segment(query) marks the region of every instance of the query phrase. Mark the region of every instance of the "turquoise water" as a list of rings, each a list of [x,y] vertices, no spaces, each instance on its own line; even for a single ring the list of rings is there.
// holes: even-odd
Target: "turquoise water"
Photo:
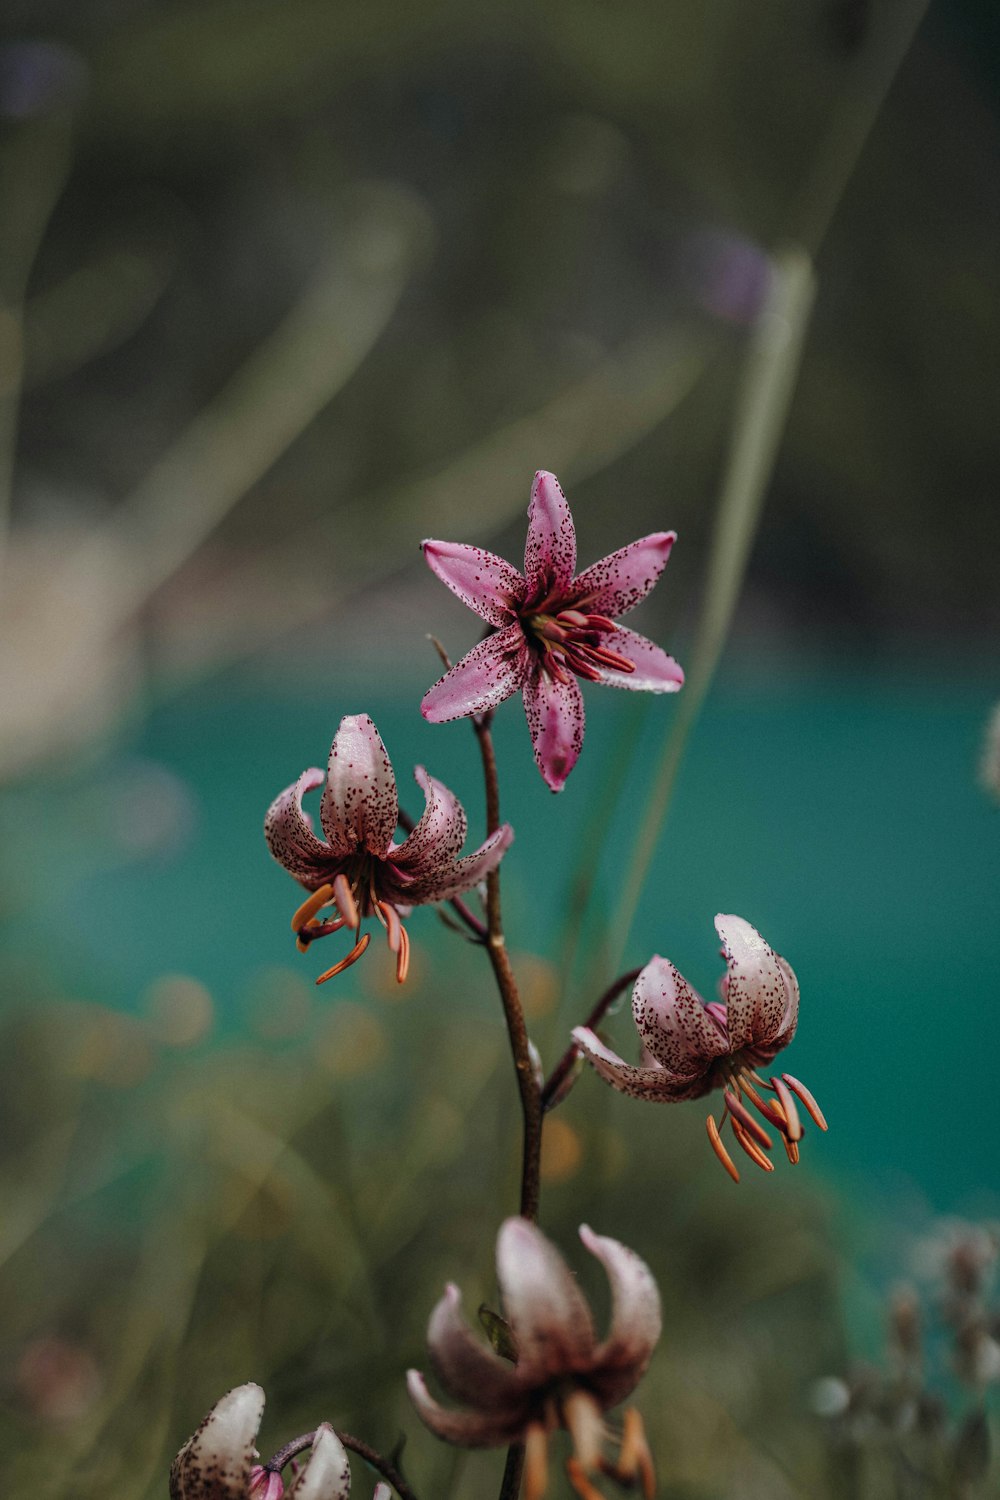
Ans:
[[[718,910],[744,914],[794,964],[804,992],[800,1031],[785,1064],[817,1093],[832,1124],[829,1136],[809,1139],[809,1168],[864,1196],[918,1199],[937,1211],[995,1206],[997,1139],[994,1060],[1000,1033],[991,946],[1000,907],[1000,816],[975,783],[976,759],[995,680],[933,681],[916,674],[810,672],[808,676],[723,675],[692,738],[667,828],[627,947],[626,967],[663,952],[707,995],[719,974],[712,918]],[[244,1028],[241,998],[261,968],[298,965],[310,979],[320,960],[295,954],[287,927],[296,888],[266,856],[259,826],[269,799],[308,764],[322,763],[341,713],[370,710],[394,760],[405,805],[420,810],[408,767],[420,759],[464,798],[477,841],[482,832],[475,746],[466,724],[430,728],[417,717],[413,690],[344,681],[323,694],[235,679],[160,705],[107,763],[11,795],[0,808],[6,853],[7,961],[27,992],[46,986],[133,1010],[144,987],[164,972],[191,974],[210,987],[229,1035]],[[609,768],[622,744],[634,741],[635,761],[599,867],[597,912],[611,910],[650,768],[674,712],[670,700],[652,700],[640,714],[630,694],[590,693],[587,744],[564,794],[553,798],[534,771],[521,710],[511,703],[498,715],[497,740],[506,807],[518,835],[505,866],[511,944],[555,956],[582,828],[607,790]],[[417,941],[451,942],[428,914],[416,913],[410,929]],[[587,1006],[602,975],[593,978],[573,1012]],[[612,1023],[624,1049],[628,1016]]]

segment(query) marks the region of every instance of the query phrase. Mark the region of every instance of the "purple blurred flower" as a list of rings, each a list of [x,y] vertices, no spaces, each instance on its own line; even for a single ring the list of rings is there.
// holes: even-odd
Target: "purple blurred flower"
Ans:
[[[382,740],[368,715],[344,716],[332,745],[326,774],[318,768],[308,769],[274,801],[266,816],[264,832],[272,856],[313,895],[294,914],[292,924],[301,952],[315,939],[347,927],[358,933],[363,918],[374,916],[384,927],[390,949],[397,957],[397,980],[406,979],[410,941],[402,921],[413,906],[449,900],[471,889],[496,867],[513,838],[513,830],[505,823],[473,853],[458,859],[467,831],[467,816],[455,795],[418,765],[413,773],[426,798],[425,811],[410,835],[400,844],[393,841],[399,819],[396,780]],[[302,804],[303,795],[325,783],[318,814],[325,840],[318,837]],[[323,982],[359,958],[369,943],[369,934],[359,935],[351,953],[316,981]],[[337,915],[320,921],[318,914],[325,905],[334,907]]]
[[[802,1129],[795,1100],[796,1095],[820,1129],[827,1130],[826,1120],[806,1086],[787,1073],[767,1080],[759,1074],[794,1037],[798,1020],[799,988],[794,972],[749,923],[735,915],[718,915],[715,921],[728,971],[721,984],[723,1000],[706,1004],[669,961],[656,955],[641,972],[633,990],[633,1014],[642,1044],[643,1063],[638,1067],[627,1064],[588,1028],[576,1028],[572,1036],[599,1074],[620,1091],[637,1098],[667,1101],[693,1099],[722,1088],[724,1104],[721,1126],[730,1123],[736,1140],[756,1164],[769,1171],[774,1167],[764,1152],[771,1148],[771,1139],[744,1103],[744,1096],[782,1136],[790,1161],[797,1162]],[[734,1180],[740,1177],[722,1142],[714,1117],[708,1116],[708,1129],[713,1148]],[[762,1099],[761,1089],[773,1092],[774,1100]]]
[[[578,679],[624,688],[657,692],[677,691],[683,683],[683,672],[674,660],[647,638],[616,624],[614,618],[631,610],[650,592],[667,562],[676,534],[657,532],[619,549],[577,575],[575,531],[571,513],[555,475],[539,470],[533,483],[523,574],[503,559],[476,546],[431,540],[423,542],[424,557],[439,579],[495,629],[442,677],[425,695],[421,705],[424,717],[434,724],[487,711],[521,690],[536,761],[551,790],[560,791],[578,758],[584,734],[584,707]]]
[[[408,1371],[409,1392],[422,1420],[439,1439],[465,1447],[492,1447],[520,1441],[527,1445],[525,1500],[539,1500],[546,1486],[548,1435],[557,1427],[569,1428],[576,1449],[569,1470],[581,1477],[598,1469],[628,1481],[641,1479],[645,1493],[652,1494],[652,1465],[637,1412],[628,1413],[622,1446],[614,1463],[604,1458],[604,1412],[630,1395],[644,1373],[661,1332],[660,1296],[649,1268],[631,1249],[581,1226],[582,1243],[603,1263],[611,1285],[613,1311],[608,1337],[598,1343],[588,1306],[562,1256],[536,1226],[522,1218],[509,1218],[502,1226],[497,1239],[497,1276],[517,1361],[512,1364],[474,1336],[462,1315],[459,1289],[451,1284],[431,1315],[427,1334],[430,1358],[441,1383],[464,1409],[445,1409],[429,1395],[423,1377],[415,1370]]]
[[[264,1393],[260,1386],[250,1383],[234,1388],[219,1400],[177,1455],[170,1469],[169,1500],[279,1500],[284,1492],[280,1472],[259,1464],[255,1443],[265,1403]],[[324,1423],[316,1431],[309,1459],[288,1490],[288,1500],[350,1500],[350,1473],[347,1454],[332,1428]]]

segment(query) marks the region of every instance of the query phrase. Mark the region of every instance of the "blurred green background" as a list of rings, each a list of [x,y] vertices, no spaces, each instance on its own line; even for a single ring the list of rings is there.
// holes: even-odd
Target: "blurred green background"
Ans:
[[[516,1200],[516,1101],[497,1006],[481,957],[423,911],[413,919],[414,982],[397,993],[383,952],[318,992],[314,973],[341,953],[297,956],[287,928],[296,888],[267,857],[259,828],[271,797],[325,753],[342,714],[370,711],[395,762],[404,807],[420,810],[409,770],[420,761],[459,793],[481,838],[481,789],[469,726],[428,727],[416,707],[438,670],[428,631],[457,656],[476,639],[476,622],[421,566],[423,536],[481,541],[519,563],[532,471],[555,469],[573,505],[583,563],[652,528],[681,534],[663,582],[634,622],[688,665],[701,654],[713,598],[713,520],[746,419],[747,354],[769,318],[777,255],[792,244],[812,258],[817,290],[786,427],[744,518],[749,556],[721,665],[690,735],[632,929],[617,922],[650,792],[682,701],[589,691],[587,745],[564,794],[553,799],[535,772],[518,703],[497,715],[504,809],[518,835],[504,866],[507,926],[546,1063],[614,972],[665,952],[706,995],[718,980],[713,914],[745,914],[797,968],[803,1021],[787,1065],[818,1094],[832,1131],[807,1139],[800,1168],[733,1188],[711,1159],[698,1106],[659,1109],[622,1100],[589,1075],[550,1123],[543,1222],[601,1297],[572,1240],[581,1219],[634,1245],[662,1280],[668,1332],[641,1395],[666,1495],[678,1500],[909,1494],[868,1458],[853,1468],[809,1409],[813,1381],[881,1351],[882,1304],[942,1215],[997,1215],[994,1060],[1000,1040],[989,946],[999,916],[997,807],[976,774],[996,697],[1000,142],[996,9],[970,0],[677,0],[620,4],[178,3],[7,1],[0,23],[0,776],[3,1086],[0,1090],[0,1428],[11,1495],[162,1496],[169,1457],[224,1388],[251,1377],[268,1385],[267,1447],[327,1416],[387,1449],[407,1431],[406,1464],[424,1500],[494,1492],[498,1457],[438,1452],[399,1396],[402,1367],[425,1363],[422,1328],[445,1279],[491,1297],[494,1229]],[[627,1006],[608,1031],[628,1047]]]

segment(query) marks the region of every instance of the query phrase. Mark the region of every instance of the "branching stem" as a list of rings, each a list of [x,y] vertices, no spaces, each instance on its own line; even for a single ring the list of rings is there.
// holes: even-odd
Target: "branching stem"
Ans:
[[[574,1041],[567,1049],[543,1086],[541,1095],[543,1112],[553,1108],[559,1101],[559,1091],[581,1052]],[[597,1001],[583,1023],[587,1029],[593,1029],[599,1025],[614,1002],[623,991],[634,983],[641,970],[633,969],[622,975],[613,982]]]

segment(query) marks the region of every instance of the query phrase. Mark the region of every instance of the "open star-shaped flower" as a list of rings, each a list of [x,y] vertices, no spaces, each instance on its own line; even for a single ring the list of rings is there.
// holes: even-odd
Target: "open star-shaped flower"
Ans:
[[[575,1028],[573,1038],[600,1075],[620,1091],[638,1098],[673,1102],[700,1097],[717,1088],[723,1091],[723,1116],[718,1125],[711,1115],[706,1123],[713,1149],[736,1182],[740,1177],[720,1137],[720,1127],[729,1123],[736,1141],[758,1166],[771,1171],[771,1139],[744,1101],[749,1100],[765,1120],[780,1132],[790,1161],[797,1162],[802,1131],[796,1096],[822,1131],[828,1127],[817,1103],[805,1085],[787,1073],[768,1079],[759,1074],[795,1036],[799,1005],[799,985],[791,968],[744,918],[721,914],[714,920],[728,968],[721,985],[723,1000],[705,1003],[669,960],[655,956],[639,975],[633,991],[633,1014],[643,1047],[643,1066],[631,1066],[608,1047],[591,1029]],[[775,1095],[765,1100],[761,1090]]]
[[[354,962],[368,946],[369,934],[360,932],[362,920],[373,916],[384,928],[390,950],[396,955],[398,981],[406,978],[410,943],[403,921],[413,906],[450,900],[473,888],[496,867],[513,838],[513,830],[505,823],[472,854],[458,858],[467,833],[467,815],[455,795],[418,765],[413,773],[427,800],[423,814],[407,838],[397,844],[394,839],[399,817],[396,780],[385,747],[371,718],[366,715],[344,716],[332,745],[327,770],[308,769],[272,803],[265,820],[265,837],[272,856],[312,895],[297,910],[291,922],[302,952],[313,940],[347,927],[357,935],[351,952],[316,981],[321,983]],[[324,838],[319,837],[301,803],[305,794],[324,785],[318,814]]]
[[[579,1237],[605,1267],[613,1294],[609,1336],[598,1342],[588,1306],[562,1256],[536,1225],[517,1217],[503,1223],[496,1244],[497,1275],[516,1360],[512,1364],[474,1335],[461,1312],[461,1293],[451,1284],[431,1315],[427,1333],[430,1357],[441,1384],[463,1409],[446,1409],[430,1396],[423,1378],[415,1369],[407,1373],[410,1395],[422,1420],[439,1439],[465,1447],[493,1447],[515,1442],[526,1443],[525,1500],[540,1500],[546,1487],[548,1435],[559,1425],[570,1429],[576,1452],[569,1464],[570,1477],[582,1481],[597,1469],[631,1484],[638,1479],[647,1495],[653,1494],[652,1464],[637,1411],[626,1413],[621,1446],[614,1461],[604,1457],[605,1426],[602,1414],[629,1396],[644,1373],[661,1332],[660,1296],[649,1268],[631,1249],[582,1225]]]
[[[553,791],[561,790],[578,757],[584,734],[584,711],[579,679],[635,690],[670,693],[682,687],[684,674],[674,659],[648,639],[616,623],[616,617],[629,612],[651,591],[666,563],[677,534],[659,531],[629,544],[576,574],[576,536],[571,512],[554,474],[539,470],[533,483],[523,573],[495,554],[471,545],[431,540],[422,543],[428,565],[451,590],[494,629],[427,692],[420,707],[426,720],[436,723],[485,712],[521,690],[535,756],[544,779]]]
[[[255,1445],[266,1399],[260,1386],[249,1382],[230,1391],[217,1402],[190,1439],[182,1446],[171,1467],[169,1481],[170,1500],[279,1500],[285,1495],[280,1454],[277,1464],[261,1465]],[[324,1423],[314,1432],[309,1459],[301,1469],[294,1465],[295,1478],[287,1494],[288,1500],[349,1500],[351,1479],[347,1454],[332,1428]]]

